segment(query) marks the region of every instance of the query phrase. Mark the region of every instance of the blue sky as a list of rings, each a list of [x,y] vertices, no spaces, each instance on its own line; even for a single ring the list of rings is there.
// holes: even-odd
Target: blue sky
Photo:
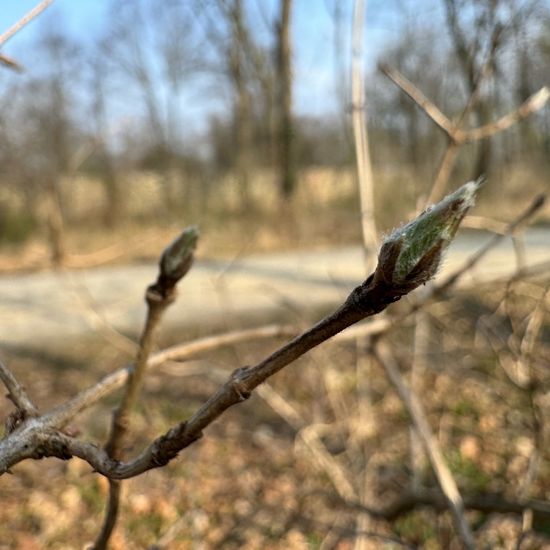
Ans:
[[[337,108],[334,91],[335,87],[333,37],[334,28],[329,11],[335,0],[295,0],[293,16],[293,40],[295,48],[295,108],[298,113],[309,115],[319,115]],[[43,25],[54,25],[59,22],[72,33],[85,41],[100,32],[107,21],[107,15],[110,2],[106,0],[56,0],[44,13],[8,42],[4,49],[6,54],[20,52]],[[365,60],[367,66],[372,65],[381,48],[394,37],[399,25],[395,18],[395,1],[371,0],[367,5],[367,22]],[[19,0],[15,2],[4,2],[0,14],[0,28],[5,30],[36,5],[38,0]],[[343,8],[345,48],[344,54],[349,54],[349,24],[352,0],[344,0],[339,3]],[[279,0],[254,0],[269,14],[273,14]],[[400,2],[406,8],[410,2]],[[423,0],[418,5],[427,3]]]

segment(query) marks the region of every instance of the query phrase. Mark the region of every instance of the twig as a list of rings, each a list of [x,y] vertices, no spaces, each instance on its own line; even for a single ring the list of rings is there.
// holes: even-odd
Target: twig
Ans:
[[[368,129],[366,111],[366,98],[363,69],[363,51],[364,41],[363,32],[365,25],[365,0],[355,0],[352,24],[351,96],[352,106],[352,117],[358,181],[360,200],[362,239],[365,265],[367,273],[371,270],[374,257],[373,253],[378,246],[375,218],[374,189],[374,180],[370,155]],[[339,482],[336,487],[338,491],[355,491],[352,485],[346,482],[345,473],[325,449],[319,440],[317,455],[322,457],[322,453],[326,454],[325,463],[329,459],[334,462],[331,480],[340,471]],[[358,391],[359,409],[364,415],[368,414],[368,392]],[[370,518],[361,513],[356,519],[357,529],[363,532],[368,530]],[[356,539],[353,550],[364,550],[366,543],[365,537],[359,535]],[[359,493],[361,500],[365,498],[367,483],[359,483],[360,488]],[[370,361],[362,356],[362,350],[357,354],[358,368],[362,360]],[[368,377],[359,375],[358,379],[365,385]],[[368,476],[366,467],[362,477]],[[358,347],[364,348],[357,342]]]
[[[0,379],[3,383],[9,392],[7,397],[11,400],[20,413],[25,417],[32,416],[36,416],[39,412],[28,396],[26,392],[6,365],[0,360]]]
[[[544,195],[538,195],[531,203],[525,211],[513,221],[508,226],[505,232],[500,234],[496,234],[483,246],[464,263],[462,267],[434,286],[433,293],[435,294],[440,293],[452,286],[463,274],[470,270],[492,249],[496,246],[507,236],[511,234],[517,229],[531,218],[541,209],[545,202],[546,198]]]
[[[0,53],[0,63],[6,67],[10,69],[14,70],[18,72],[23,72],[23,67],[16,61],[12,58],[2,53]]]
[[[430,285],[430,291],[415,302],[404,312],[393,319],[377,319],[364,325],[353,327],[336,336],[336,340],[351,340],[363,335],[378,337],[388,332],[393,328],[401,323],[412,314],[424,307],[427,302],[435,297],[444,293],[457,283],[459,279],[474,267],[495,247],[505,238],[525,224],[541,209],[545,202],[545,196],[539,195],[531,203],[524,212],[506,226],[502,233],[496,234],[484,245],[467,259],[462,266],[446,277]],[[547,272],[550,268],[550,262],[544,261],[516,272],[511,280],[515,280],[522,277]],[[500,276],[490,280],[488,284],[493,284],[502,280]],[[505,280],[510,280],[507,275]]]
[[[548,87],[544,86],[537,92],[530,97],[519,107],[515,110],[505,115],[496,121],[484,125],[477,128],[471,129],[465,132],[463,137],[464,143],[486,139],[496,134],[509,128],[518,122],[529,116],[533,113],[541,109],[547,102],[550,97],[550,91]]]
[[[411,391],[416,394],[420,394],[422,382],[426,369],[427,357],[429,352],[430,322],[426,310],[422,309],[416,313],[414,323],[414,334],[412,358],[410,373],[410,381]],[[410,455],[412,475],[412,487],[413,491],[419,490],[421,486],[421,473],[426,463],[424,450],[415,428],[410,428]],[[425,294],[429,293],[430,287],[433,283],[428,283],[428,286],[423,288]]]
[[[346,471],[327,450],[320,438],[318,433],[319,425],[315,424],[311,424],[300,431],[299,436],[322,469],[330,479],[337,493],[346,500],[357,500],[357,493],[349,479]]]
[[[425,490],[402,494],[397,500],[385,507],[379,508],[366,507],[357,502],[339,501],[343,507],[359,510],[363,509],[374,517],[388,521],[394,521],[420,507],[430,507],[437,511],[446,511],[448,507],[446,497],[438,490]],[[464,505],[466,509],[490,513],[514,514],[521,515],[528,509],[533,511],[533,519],[535,523],[545,524],[550,518],[550,502],[533,499],[522,501],[514,501],[498,493],[491,494],[464,496]]]
[[[425,413],[421,404],[417,397],[405,383],[400,373],[399,368],[388,348],[386,342],[378,341],[373,349],[373,354],[377,361],[382,365],[399,394],[409,414],[423,444],[439,483],[452,511],[457,529],[466,548],[475,550],[475,542],[470,528],[465,517],[464,504],[456,483],[445,461],[441,450],[432,432]]]
[[[184,360],[205,352],[209,351],[228,345],[250,340],[268,338],[275,338],[283,336],[294,336],[298,333],[296,327],[273,325],[230,332],[224,334],[205,337],[189,343],[176,345],[151,355],[147,365],[149,369],[157,367],[166,362],[173,360]],[[62,428],[79,414],[93,405],[125,384],[131,370],[135,367],[131,365],[106,376],[96,384],[82,391],[68,401],[56,407],[44,416],[45,426],[51,428]]]
[[[470,216],[472,215],[466,217],[462,224],[463,228],[475,229],[487,231],[493,233],[502,234],[506,234],[508,228],[508,224],[489,218],[478,216]]]
[[[457,160],[461,145],[455,141],[449,141],[446,149],[441,161],[426,202],[428,205],[438,199],[435,198],[442,194],[447,186],[453,169]]]
[[[154,345],[162,316],[167,308],[176,300],[176,285],[189,270],[193,262],[198,233],[195,228],[188,228],[182,232],[174,242],[163,252],[159,264],[159,274],[156,282],[148,287],[146,292],[147,312],[146,321],[139,344],[135,365],[128,375],[122,400],[119,406],[113,414],[110,435],[105,447],[107,453],[114,461],[122,458],[124,442],[128,431],[130,414],[137,402],[143,383],[148,361]],[[103,526],[93,547],[94,550],[102,550],[106,548],[117,520],[121,489],[119,480],[109,479],[109,498]]]
[[[281,396],[270,384],[266,382],[257,387],[257,395],[292,428],[296,431],[299,438],[316,461],[319,466],[328,476],[339,495],[344,499],[353,500],[357,498],[356,492],[345,471],[334,457],[328,452],[319,435],[320,428],[326,425],[314,424],[308,425],[304,418],[288,400]],[[170,369],[169,373],[187,376],[196,375],[203,375],[214,381],[223,383],[227,376],[226,371],[208,366],[193,366],[189,368],[178,362],[174,369]]]
[[[529,382],[526,389],[531,411],[533,439],[533,448],[529,458],[528,467],[519,492],[522,499],[526,498],[538,474],[542,459],[545,439],[544,434],[544,415],[537,405],[537,399],[538,387],[531,367],[537,342],[544,322],[547,298],[550,292],[550,285],[547,285],[534,310],[530,316],[520,346],[520,355],[518,359],[518,367],[522,367],[526,372]]]
[[[17,22],[11,27],[6,31],[0,35],[0,47],[2,46],[19,31],[36,17],[50,5],[53,3],[53,0],[43,0],[39,3]]]
[[[485,59],[477,75],[466,104],[461,114],[454,122],[454,128],[458,130],[462,128],[467,118],[479,99],[482,85],[489,74],[493,64],[494,59],[502,34],[502,28],[498,26],[494,28],[488,51],[486,52]],[[437,201],[444,193],[451,175],[452,170],[456,162],[461,145],[455,141],[449,139],[447,147],[441,161],[429,194],[426,203],[430,204]]]
[[[91,293],[87,287],[76,279],[71,271],[62,270],[62,273],[66,278],[67,285],[73,288],[75,297],[83,315],[88,322],[91,328],[104,337],[106,341],[130,356],[135,356],[138,347],[137,343],[114,328],[96,308]]]
[[[365,10],[364,0],[355,0],[352,33],[352,61],[351,70],[352,92],[352,117],[360,198],[362,235],[365,254],[365,261],[369,271],[371,259],[378,246],[376,226],[374,216],[374,186],[365,113],[365,95],[362,63],[364,14]]]
[[[403,314],[394,320],[377,318],[366,324],[352,327],[335,336],[335,340],[347,341],[362,336],[376,336],[385,333],[416,311],[436,294],[447,290],[453,285],[470,269],[476,265],[506,236],[516,230],[534,216],[544,203],[542,197],[537,197],[526,210],[508,225],[502,235],[496,235],[474,254],[459,268],[442,281],[431,286],[431,292],[413,305]],[[298,328],[290,325],[268,325],[254,329],[246,329],[202,338],[192,342],[178,345],[154,354],[148,362],[148,368],[153,368],[168,360],[180,360],[227,345],[258,338],[275,338],[283,336],[295,336],[298,332]],[[108,375],[92,386],[82,391],[70,400],[47,413],[48,421],[45,426],[61,428],[79,414],[125,384],[129,371],[134,367],[128,366]],[[543,272],[550,268],[547,261],[538,265],[537,270]]]
[[[408,96],[416,103],[419,107],[446,135],[449,141],[427,201],[429,203],[437,201],[443,193],[461,146],[468,143],[486,139],[509,128],[543,107],[550,97],[550,90],[545,86],[529,98],[519,107],[496,121],[471,129],[463,129],[462,124],[473,105],[481,83],[491,60],[493,50],[490,50],[487,60],[481,70],[474,89],[462,114],[454,124],[448,117],[441,112],[437,106],[428,99],[424,95],[419,89],[396,70],[384,64],[379,64],[379,70],[391,80]],[[498,42],[498,38],[491,41],[494,48]]]
[[[136,476],[152,468],[163,466],[173,459],[183,449],[201,437],[203,430],[231,406],[247,399],[258,385],[311,349],[352,324],[382,310],[406,291],[390,287],[378,278],[371,276],[367,281],[353,291],[343,305],[335,312],[301,335],[279,349],[254,367],[237,369],[210,399],[187,421],[179,424],[154,441],[134,460],[126,463],[113,459],[102,449],[55,431],[48,432],[39,422],[25,425],[16,433],[0,442],[0,472],[4,472],[22,459],[41,456],[55,456],[62,458],[77,456],[87,461],[95,470],[111,479],[123,479]]]
[[[379,64],[378,69],[391,80],[408,96],[422,109],[425,113],[448,137],[452,141],[459,141],[456,133],[456,129],[450,119],[440,111],[438,107],[425,96],[422,92],[400,73],[386,64]]]

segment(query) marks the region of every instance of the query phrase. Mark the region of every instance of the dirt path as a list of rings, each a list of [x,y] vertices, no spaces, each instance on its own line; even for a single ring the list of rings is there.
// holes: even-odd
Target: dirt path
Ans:
[[[358,246],[314,252],[298,252],[261,256],[253,256],[231,262],[202,260],[198,262],[181,285],[179,301],[167,312],[166,324],[173,327],[212,322],[230,325],[234,318],[242,319],[252,314],[274,315],[286,311],[306,311],[310,308],[336,305],[364,276],[362,255]],[[145,309],[143,298],[144,289],[156,277],[156,264],[99,268],[83,271],[41,273],[0,276],[0,346],[38,347],[60,339],[85,335],[97,329],[100,318],[118,330],[135,335],[141,326]],[[465,279],[471,281],[511,273],[515,267],[515,257],[511,240],[507,239],[489,254],[475,271]],[[459,236],[447,255],[442,273],[455,269],[489,237],[479,233],[467,233]],[[526,236],[525,256],[527,265],[550,260],[550,229],[531,229]]]

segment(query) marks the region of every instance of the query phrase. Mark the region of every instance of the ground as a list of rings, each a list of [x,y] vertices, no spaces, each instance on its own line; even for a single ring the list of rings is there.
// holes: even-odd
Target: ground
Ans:
[[[422,548],[438,550],[460,548],[449,513],[420,505],[388,519],[379,518],[416,484],[428,492],[438,487],[426,458],[411,460],[410,418],[381,367],[368,356],[368,342],[357,338],[323,345],[276,376],[246,403],[234,407],[168,466],[126,482],[121,520],[113,539],[113,548],[343,549],[354,548],[359,531],[365,535],[366,548]],[[415,385],[446,458],[465,498],[489,495],[516,501],[523,499],[550,500],[549,399],[550,326],[548,322],[548,273],[544,270],[507,283],[472,281],[437,298],[426,311],[427,336],[420,338],[411,317],[390,334],[389,342],[407,380],[415,362]],[[106,481],[77,459],[65,462],[49,459],[23,462],[1,478],[0,549],[83,548],[98,532],[107,489]],[[198,220],[186,216],[182,225],[203,221],[204,258],[242,258],[252,252],[291,248],[304,250],[359,242],[355,193],[339,194],[324,202],[307,186],[303,197],[284,215],[274,209],[247,215],[239,212]],[[222,376],[241,366],[255,364],[285,340],[266,339],[221,348],[181,364],[169,363],[148,375],[142,402],[133,419],[127,456],[133,456],[143,445],[194,411],[216,388]],[[99,329],[96,334],[66,336],[33,346],[19,344],[3,351],[3,356],[43,411],[132,360],[131,350]],[[143,221],[124,225],[115,232],[94,230],[86,223],[68,228],[69,264],[151,260],[181,225],[173,220],[165,227]],[[536,511],[531,515],[470,510],[467,514],[481,548],[530,550],[550,548],[550,513]],[[307,308],[284,302],[285,315],[251,319],[227,314],[210,325],[169,326],[162,332],[159,347],[230,329],[282,321],[304,327],[326,314],[326,306]],[[24,246],[3,246],[0,266],[22,280],[21,270],[46,269],[49,255],[44,239],[33,238]],[[116,396],[111,396],[68,427],[88,440],[104,442]],[[511,220],[533,197],[524,187],[501,213],[501,220]],[[406,216],[388,195],[383,199],[388,218],[380,227],[390,227]],[[499,191],[480,205],[477,215],[492,215]],[[397,316],[408,307],[409,298],[391,307],[390,314]],[[15,331],[12,318],[4,317],[3,335]],[[12,409],[5,398],[0,404],[2,418]],[[362,506],[379,513],[361,514]],[[134,302],[141,305],[141,289]]]
[[[326,344],[275,377],[270,386],[297,414],[304,426],[298,430],[288,422],[290,417],[271,399],[257,396],[231,410],[206,431],[204,438],[183,452],[171,465],[125,483],[123,514],[112,548],[147,548],[155,544],[165,548],[353,548],[358,509],[342,497],[341,488],[318,454],[307,443],[312,433],[319,437],[328,453],[329,461],[338,464],[357,492],[367,471],[365,503],[374,508],[386,508],[410,486],[409,431],[408,415],[378,365],[362,363],[355,341],[342,344]],[[420,395],[463,494],[498,493],[514,500],[526,486],[527,497],[549,499],[550,471],[546,447],[538,448],[540,462],[533,479],[528,476],[538,437],[547,438],[547,426],[537,433],[532,411],[547,415],[549,404],[543,393],[535,397],[536,410],[529,403],[529,392],[515,384],[475,324],[488,319],[502,330],[511,330],[498,306],[501,295],[493,289],[481,301],[478,294],[464,291],[430,308],[431,340],[441,346],[426,356]],[[0,548],[80,548],[98,532],[107,483],[76,458],[66,463],[51,459],[39,462],[24,462],[2,479],[4,505],[0,512]],[[131,457],[143,444],[189,414],[215,390],[217,373],[257,362],[282,340],[247,343],[222,349],[188,363],[167,365],[149,376],[144,399],[132,424],[133,441],[127,452]],[[69,348],[42,354],[10,353],[10,364],[43,409],[69,396],[128,359],[103,340],[74,341]],[[400,548],[402,543],[432,549],[457,548],[450,516],[422,507],[390,521],[370,520],[371,548]],[[489,548],[515,548],[523,520],[517,516],[471,512],[468,516]],[[69,428],[87,438],[105,440],[112,397]],[[539,297],[532,281],[512,289],[520,318],[526,316]],[[536,525],[536,533],[527,532],[520,549],[545,549],[550,525],[548,518]],[[408,362],[411,328],[406,326],[391,338],[403,366]],[[437,487],[429,466],[424,462],[419,473],[423,487]],[[177,332],[163,336],[162,345],[197,337],[196,333]],[[541,388],[548,387],[548,372],[534,363],[533,372]],[[549,360],[547,340],[541,343],[541,360]],[[443,326],[454,326],[453,332],[440,332]],[[193,367],[195,375],[185,376],[187,368]],[[394,306],[394,314],[407,306]],[[4,401],[2,414],[10,407]]]

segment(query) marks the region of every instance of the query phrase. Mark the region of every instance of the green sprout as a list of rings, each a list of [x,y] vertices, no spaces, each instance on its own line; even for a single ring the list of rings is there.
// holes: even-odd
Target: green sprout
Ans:
[[[415,219],[407,224],[395,230],[385,239],[380,251],[377,278],[396,285],[417,286],[426,282],[434,276],[439,266],[443,252],[447,249],[467,211],[474,205],[476,195],[483,182],[481,178],[476,181],[468,182],[433,206],[429,207]]]
[[[163,251],[159,264],[160,268],[160,273],[162,277],[174,282],[179,281],[189,270],[192,264],[194,257],[194,251],[198,242],[199,234],[197,227],[192,226],[183,230],[181,234]]]

